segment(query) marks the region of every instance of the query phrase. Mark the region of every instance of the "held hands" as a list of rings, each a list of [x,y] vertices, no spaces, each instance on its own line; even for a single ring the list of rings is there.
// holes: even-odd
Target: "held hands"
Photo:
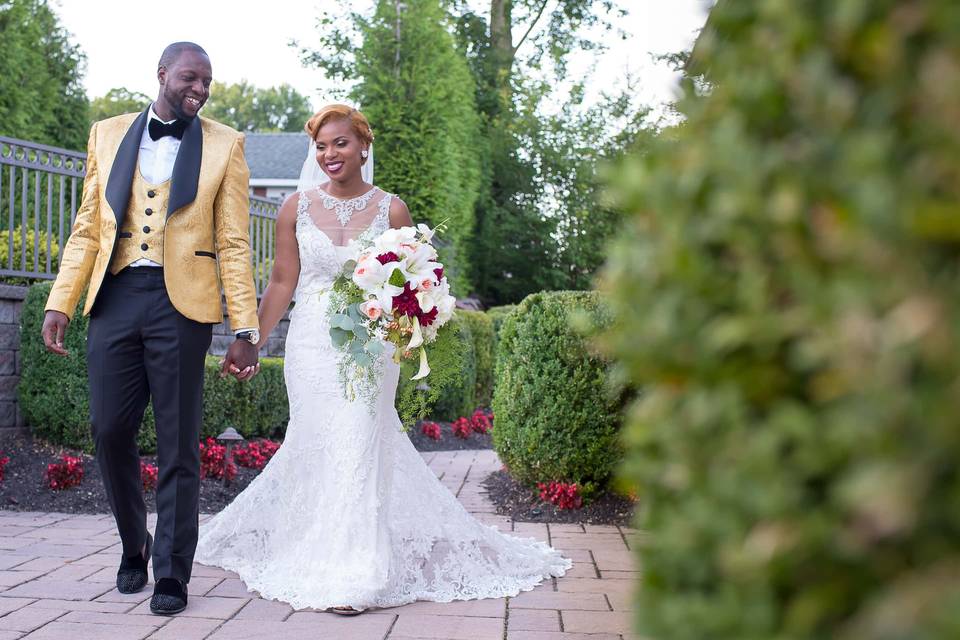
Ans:
[[[64,347],[65,336],[70,320],[64,313],[53,310],[47,310],[45,315],[41,333],[46,349],[51,353],[61,356],[67,356],[68,352]]]
[[[221,363],[221,378],[229,374],[241,381],[249,380],[259,371],[258,348],[247,340],[237,339],[229,346],[227,353]]]

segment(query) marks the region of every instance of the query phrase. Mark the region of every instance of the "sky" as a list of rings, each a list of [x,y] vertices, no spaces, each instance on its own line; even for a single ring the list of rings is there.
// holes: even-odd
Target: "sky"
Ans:
[[[315,25],[326,0],[166,0],[161,4],[133,3],[128,0],[52,0],[52,6],[87,57],[85,85],[89,98],[98,97],[114,87],[123,87],[155,97],[157,90],[155,71],[160,52],[170,42],[187,39],[201,44],[210,55],[215,80],[232,84],[244,79],[261,88],[287,83],[309,98],[316,109],[330,100],[331,84],[319,70],[303,68],[296,50],[287,44],[293,39],[308,45],[316,41]],[[630,14],[616,24],[631,36],[625,41],[611,40],[609,50],[598,59],[590,52],[573,52],[569,66],[574,73],[592,72],[591,86],[611,89],[622,86],[628,73],[639,81],[639,100],[652,107],[672,99],[676,78],[668,68],[651,60],[650,54],[672,52],[688,48],[706,16],[706,0],[619,0]],[[372,0],[353,1],[355,7],[372,6]]]

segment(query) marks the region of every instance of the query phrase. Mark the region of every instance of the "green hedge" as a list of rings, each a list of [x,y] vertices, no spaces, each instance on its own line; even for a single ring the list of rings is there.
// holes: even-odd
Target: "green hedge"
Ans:
[[[595,326],[603,328],[608,322],[608,316],[596,292],[546,292],[529,295],[507,319],[501,329],[496,369],[497,384],[493,402],[496,424],[493,435],[495,449],[515,479],[525,483],[554,480],[579,483],[585,498],[608,487],[621,456],[619,441],[622,401],[620,395],[612,392],[606,379],[607,361],[592,352],[583,336],[571,327],[571,320],[578,315],[586,315]]]
[[[66,347],[71,354],[65,359],[47,353],[40,337],[44,306],[52,283],[32,285],[23,306],[21,321],[21,354],[22,372],[18,392],[19,402],[27,423],[36,436],[57,444],[92,452],[93,443],[90,431],[86,352],[87,318],[77,312],[67,333]],[[261,372],[249,383],[240,383],[231,377],[220,379],[218,358],[208,357],[205,365],[203,436],[216,436],[228,426],[233,426],[247,438],[281,435],[288,421],[288,409],[281,359],[261,359]],[[148,406],[138,438],[138,444],[144,453],[153,453],[156,447],[152,407]]]
[[[492,322],[495,338],[499,333],[504,322],[509,315],[516,309],[517,305],[502,305],[489,308],[485,312]]]
[[[960,5],[955,0],[806,2],[718,1],[694,49],[692,70],[705,76],[686,83],[679,126],[624,168],[614,190],[632,217],[613,248],[605,277],[617,320],[609,346],[634,383],[644,388],[628,426],[629,468],[644,507],[637,525],[648,532],[639,550],[643,573],[636,618],[641,636],[669,640],[716,638],[916,640],[960,637],[960,181]]]
[[[469,415],[476,407],[487,407],[491,406],[494,383],[494,332],[492,319],[483,312],[462,310],[457,312],[469,326],[474,348],[474,353],[476,361],[476,381],[474,398],[469,412],[461,415]]]

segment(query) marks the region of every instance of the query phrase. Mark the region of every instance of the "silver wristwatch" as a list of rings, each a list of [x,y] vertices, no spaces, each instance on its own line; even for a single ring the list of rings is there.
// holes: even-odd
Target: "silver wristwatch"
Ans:
[[[238,339],[245,340],[249,342],[254,345],[258,343],[260,338],[259,331],[255,329],[251,330],[247,330],[243,331],[237,333],[235,337]]]

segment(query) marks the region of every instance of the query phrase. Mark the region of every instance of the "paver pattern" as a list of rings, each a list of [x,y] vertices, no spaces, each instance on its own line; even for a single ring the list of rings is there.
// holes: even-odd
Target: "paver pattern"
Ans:
[[[563,578],[548,580],[535,589],[510,598],[446,603],[419,602],[391,609],[372,610],[351,619],[313,610],[295,611],[284,603],[262,599],[243,584],[234,573],[195,564],[188,609],[176,617],[158,617],[149,613],[150,585],[139,594],[122,595],[113,587],[121,547],[110,515],[80,515],[0,511],[0,640],[274,640],[638,640],[631,632],[633,592],[638,576],[631,552],[637,533],[615,526],[516,523],[497,515],[480,482],[501,465],[493,451],[425,452],[424,457],[441,480],[477,518],[504,531],[549,542],[574,561],[573,568]]]

